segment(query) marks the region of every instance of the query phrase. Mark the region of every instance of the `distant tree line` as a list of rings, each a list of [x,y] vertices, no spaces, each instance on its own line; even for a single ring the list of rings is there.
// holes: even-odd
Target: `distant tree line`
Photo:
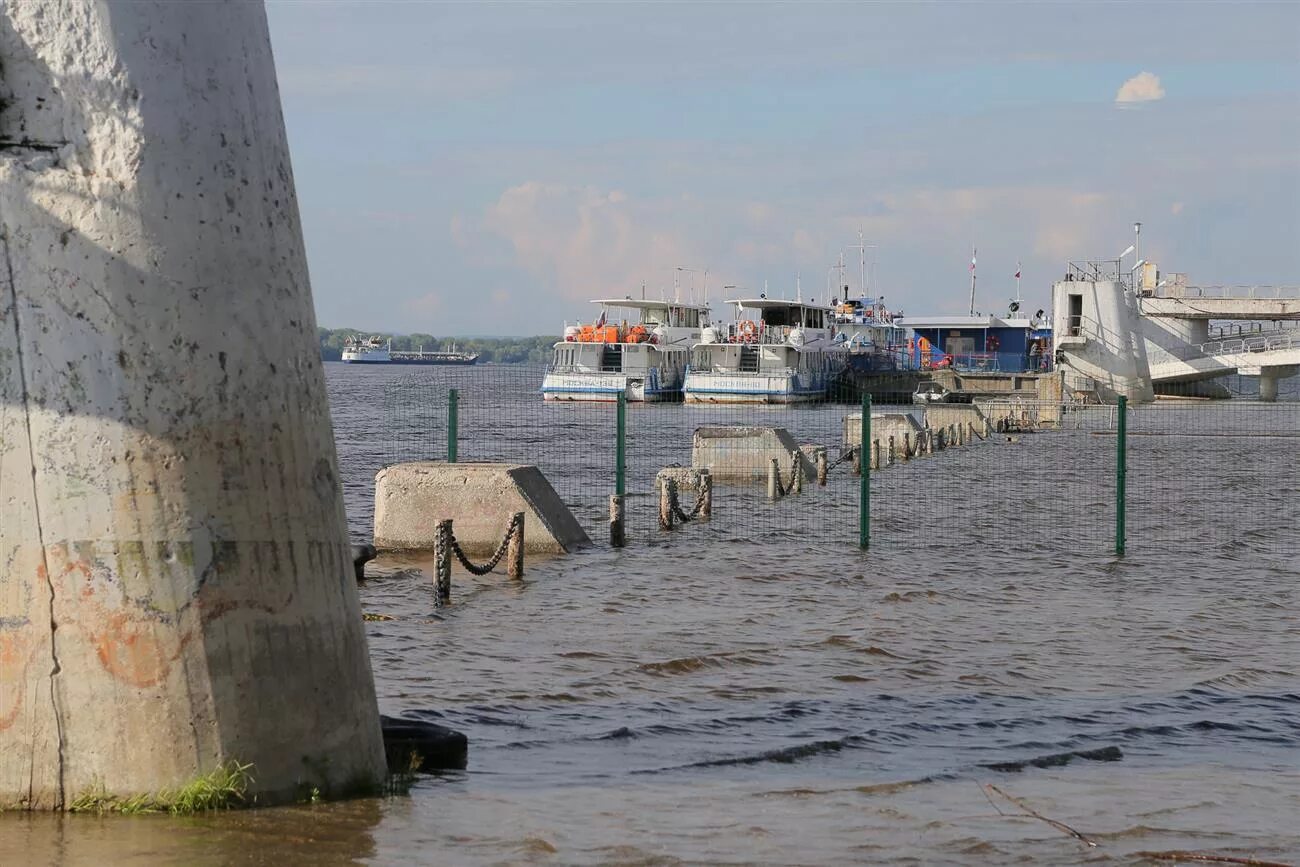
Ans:
[[[480,362],[509,363],[544,363],[550,361],[552,346],[559,338],[555,336],[485,338],[438,338],[428,334],[391,335],[380,332],[364,331],[348,328],[334,329],[318,328],[321,357],[324,361],[340,361],[344,341],[350,337],[368,337],[377,333],[384,339],[392,338],[392,349],[402,351],[414,351],[422,348],[426,351],[449,351],[454,347],[458,351],[480,353]]]

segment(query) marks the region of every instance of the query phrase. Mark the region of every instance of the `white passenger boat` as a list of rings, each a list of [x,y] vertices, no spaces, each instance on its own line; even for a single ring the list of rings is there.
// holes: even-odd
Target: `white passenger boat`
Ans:
[[[759,298],[728,301],[736,307],[737,321],[724,327],[706,327],[701,342],[694,347],[684,389],[687,403],[793,403],[825,398],[832,382],[847,366],[849,354],[844,336],[836,333],[830,307],[798,301]]]
[[[566,326],[563,340],[555,344],[552,363],[541,385],[545,401],[614,401],[622,390],[630,401],[679,401],[691,347],[702,338],[702,328],[708,324],[708,307],[689,303],[624,298],[595,300],[602,310],[593,324]]]

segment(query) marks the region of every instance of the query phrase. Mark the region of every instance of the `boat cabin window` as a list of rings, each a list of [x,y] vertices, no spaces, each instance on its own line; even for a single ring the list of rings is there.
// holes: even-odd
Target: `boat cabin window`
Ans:
[[[770,307],[762,309],[761,316],[762,320],[767,326],[778,327],[793,327],[797,326],[813,328],[825,328],[825,315],[823,310],[813,308],[793,307]]]
[[[682,327],[693,328],[699,326],[699,310],[687,308],[671,307],[667,308],[647,308],[642,310],[640,323],[649,326],[663,325],[667,327]]]

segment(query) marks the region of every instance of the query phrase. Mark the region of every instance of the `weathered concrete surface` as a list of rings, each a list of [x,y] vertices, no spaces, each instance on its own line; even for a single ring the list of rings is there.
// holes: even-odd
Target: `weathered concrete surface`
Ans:
[[[0,663],[0,805],[58,809],[92,788],[127,795],[177,785],[230,759],[254,763],[255,789],[263,800],[292,796],[300,783],[330,790],[383,777],[383,746],[346,529],[299,220],[264,11],[260,4],[46,0],[0,6],[0,141],[0,231]]]
[[[945,429],[952,425],[968,430],[968,425],[973,425],[975,429],[982,434],[984,430],[986,415],[979,405],[971,404],[934,404],[926,407],[924,419],[925,426],[935,430]]]
[[[651,493],[657,494],[660,488],[661,479],[671,479],[676,483],[678,491],[698,491],[702,484],[702,477],[708,471],[703,468],[674,466],[664,468],[658,471]]]
[[[923,429],[924,425],[919,423],[914,413],[877,413],[873,412],[871,416],[871,438],[885,444],[890,436],[894,437],[899,450],[901,450],[906,437],[915,444],[917,433]],[[842,437],[844,446],[855,446],[861,443],[862,434],[861,429],[862,413],[858,413],[844,416],[842,424]]]
[[[383,468],[376,476],[374,520],[374,543],[379,550],[432,550],[438,521],[452,519],[455,537],[468,555],[492,554],[500,544],[514,512],[525,512],[525,553],[566,553],[589,544],[590,540],[540,470],[536,466],[487,463],[453,463],[427,461],[399,464]]]
[[[1095,396],[1109,402],[1122,395],[1134,402],[1154,401],[1142,302],[1122,283],[1114,279],[1099,279],[1090,281],[1064,280],[1053,284],[1053,333],[1059,361],[1057,366],[1064,374],[1066,388],[1074,394]]]
[[[691,465],[709,469],[715,482],[729,483],[766,482],[771,459],[776,458],[783,475],[789,472],[792,465],[792,453],[799,455],[798,460],[806,478],[815,479],[815,468],[803,454],[797,441],[784,428],[733,425],[699,427],[694,432]]]

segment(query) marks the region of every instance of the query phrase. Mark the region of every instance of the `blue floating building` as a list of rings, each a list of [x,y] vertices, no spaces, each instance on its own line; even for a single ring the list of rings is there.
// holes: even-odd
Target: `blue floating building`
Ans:
[[[969,372],[1043,372],[1052,369],[1052,332],[1046,315],[1041,311],[1032,318],[1002,318],[990,315],[960,316],[905,316],[895,322],[911,331],[908,349],[911,365],[918,369],[951,369]]]

